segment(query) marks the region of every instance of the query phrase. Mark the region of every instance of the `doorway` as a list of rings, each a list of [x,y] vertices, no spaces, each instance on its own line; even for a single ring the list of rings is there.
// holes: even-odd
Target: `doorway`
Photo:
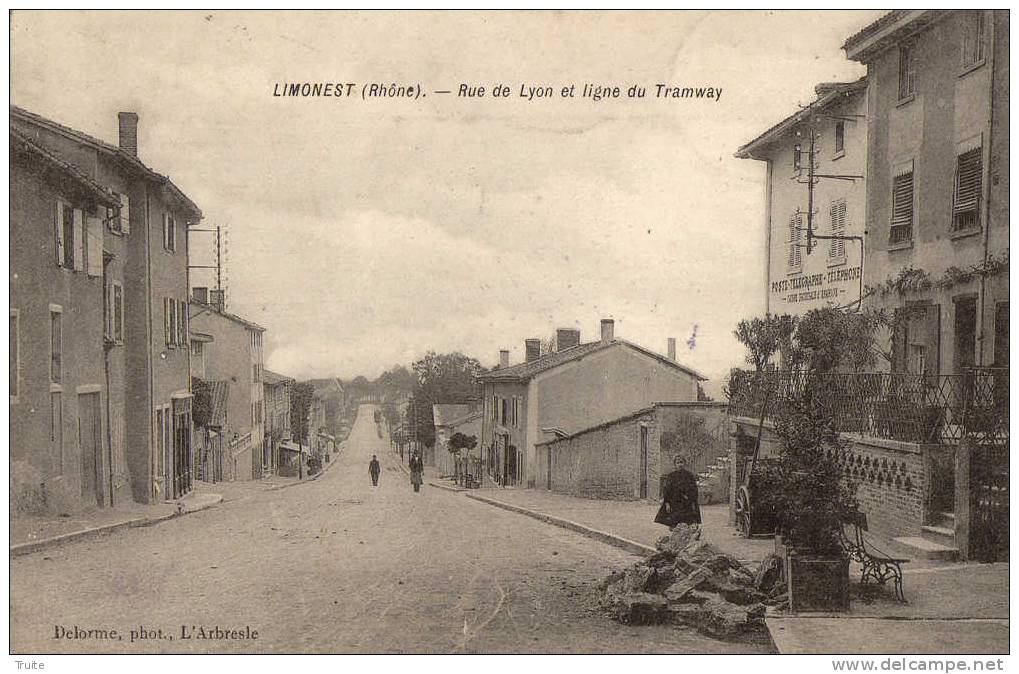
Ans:
[[[509,445],[506,450],[505,455],[504,480],[504,485],[515,485],[518,481],[518,461],[517,450],[515,446]]]
[[[953,372],[960,375],[975,364],[976,344],[977,299],[974,295],[954,298],[955,315],[954,320],[954,345]]]
[[[89,506],[94,504],[102,507],[104,503],[104,493],[102,489],[101,469],[102,465],[101,454],[102,445],[100,409],[100,393],[78,394],[78,428],[81,469],[81,494],[84,505]]]
[[[640,458],[639,481],[639,498],[644,499],[648,498],[648,428],[645,426],[640,426]]]

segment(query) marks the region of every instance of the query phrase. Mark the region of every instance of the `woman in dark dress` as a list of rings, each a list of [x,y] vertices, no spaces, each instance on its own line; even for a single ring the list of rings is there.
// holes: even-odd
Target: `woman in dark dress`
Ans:
[[[662,490],[663,502],[654,521],[672,528],[681,523],[686,524],[701,523],[701,518],[698,500],[698,490],[695,476],[685,469],[686,461],[684,456],[678,454],[673,458],[676,470],[666,475],[662,482]]]

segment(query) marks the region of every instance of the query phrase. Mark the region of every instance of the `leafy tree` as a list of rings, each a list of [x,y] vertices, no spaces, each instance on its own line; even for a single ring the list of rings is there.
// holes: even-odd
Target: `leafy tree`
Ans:
[[[464,450],[469,451],[476,447],[478,441],[476,436],[468,436],[460,432],[452,434],[448,444],[448,451],[457,456]]]
[[[432,410],[433,404],[458,403],[477,397],[480,392],[476,380],[477,375],[485,371],[477,360],[458,352],[439,354],[429,351],[424,358],[413,363],[412,368],[417,378],[408,407],[408,416],[412,428],[416,427],[418,440],[430,447],[434,446],[434,424]]]
[[[798,318],[787,314],[777,315],[767,314],[763,317],[740,320],[733,334],[747,349],[746,361],[759,372],[765,370],[777,352],[785,355],[789,352],[792,338],[796,330]]]
[[[290,396],[291,430],[293,441],[303,444],[308,442],[309,436],[309,420],[311,407],[314,394],[314,388],[309,382],[298,382],[291,387]]]

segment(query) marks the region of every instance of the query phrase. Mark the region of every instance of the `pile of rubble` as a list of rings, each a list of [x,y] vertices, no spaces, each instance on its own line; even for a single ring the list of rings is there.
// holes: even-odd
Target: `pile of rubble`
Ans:
[[[687,625],[716,638],[735,639],[754,635],[762,630],[766,607],[785,604],[785,588],[781,580],[781,560],[770,554],[753,573],[736,559],[701,539],[701,525],[679,525],[656,542],[657,552],[621,572],[615,572],[603,581],[603,606],[612,612],[614,618],[623,623],[640,624],[672,622]]]

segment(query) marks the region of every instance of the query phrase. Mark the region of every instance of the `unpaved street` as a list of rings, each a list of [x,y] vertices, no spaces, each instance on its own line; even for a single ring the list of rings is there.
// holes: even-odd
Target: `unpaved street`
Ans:
[[[416,493],[375,430],[372,406],[362,406],[351,437],[329,471],[318,481],[281,490],[226,489],[228,500],[218,507],[147,528],[127,530],[102,540],[80,542],[11,560],[11,645],[13,652],[404,652],[760,652],[764,647],[718,642],[676,626],[629,627],[616,624],[595,610],[596,584],[609,570],[634,562],[632,555],[587,538],[429,486]],[[372,453],[378,454],[383,467],[379,488],[372,489],[366,466]],[[73,635],[75,627],[83,639],[54,638],[58,628]],[[216,627],[237,631],[230,639],[217,638]],[[131,640],[132,629],[140,636],[143,627],[151,638]],[[213,638],[199,639],[203,625]],[[182,640],[182,625],[193,638]]]

